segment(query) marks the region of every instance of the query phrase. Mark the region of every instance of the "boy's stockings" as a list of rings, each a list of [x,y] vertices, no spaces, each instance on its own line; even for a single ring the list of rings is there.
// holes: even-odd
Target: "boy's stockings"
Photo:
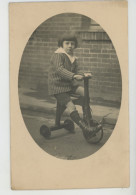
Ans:
[[[73,111],[70,115],[71,119],[81,128],[83,132],[89,132],[89,130],[87,126],[84,122],[80,117],[76,109],[75,111]]]

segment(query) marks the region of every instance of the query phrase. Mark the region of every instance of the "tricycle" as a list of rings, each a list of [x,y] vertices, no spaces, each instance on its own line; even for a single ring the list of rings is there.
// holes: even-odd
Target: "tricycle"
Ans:
[[[46,138],[47,139],[49,139],[51,136],[51,132],[62,129],[63,128],[67,130],[71,133],[75,133],[75,126],[73,121],[69,119],[67,119],[63,122],[61,122],[61,117],[66,108],[65,106],[61,106],[57,101],[56,113],[55,124],[56,125],[48,127],[47,125],[42,125],[40,128],[40,134]],[[92,128],[90,125],[90,120],[91,120],[89,116],[90,109],[90,105],[89,88],[89,79],[91,79],[91,76],[87,76],[90,74],[84,74],[84,79],[83,77],[84,83],[84,113],[86,117],[85,117],[84,121],[88,127],[88,129],[90,129]],[[103,129],[102,122],[103,124],[103,119],[100,121],[96,121],[97,126],[96,127],[92,127],[94,128],[93,132],[95,132],[90,134],[88,131],[87,133],[83,132],[83,135],[85,139],[88,143],[95,144],[99,143],[102,140],[103,136]],[[72,95],[72,97],[74,96],[74,99],[73,101],[76,105],[77,100],[81,97],[78,96]]]

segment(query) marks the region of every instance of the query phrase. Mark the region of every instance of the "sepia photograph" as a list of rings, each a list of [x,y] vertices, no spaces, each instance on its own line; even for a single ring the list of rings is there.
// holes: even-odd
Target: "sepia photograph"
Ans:
[[[25,125],[33,139],[45,152],[58,158],[66,160],[75,160],[87,157],[98,151],[111,137],[117,122],[121,104],[122,92],[122,80],[120,66],[117,54],[111,39],[101,25],[92,19],[84,15],[70,12],[56,15],[46,20],[36,28],[30,37],[23,51],[20,64],[18,78],[18,88],[20,108]]]
[[[9,4],[10,50],[10,126],[11,132],[10,136],[11,142],[11,189],[16,190],[75,189],[118,188],[129,187],[129,144],[128,91],[128,34],[127,17],[128,11],[127,2],[123,1],[119,2],[107,1],[102,2],[57,2],[13,3]]]

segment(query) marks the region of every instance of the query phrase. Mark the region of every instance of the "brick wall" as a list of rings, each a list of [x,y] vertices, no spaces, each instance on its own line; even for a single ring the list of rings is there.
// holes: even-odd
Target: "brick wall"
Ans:
[[[34,31],[27,44],[24,50],[21,61],[19,75],[19,87],[26,87],[41,90],[47,90],[47,77],[48,67],[50,63],[50,58],[52,54],[57,48],[57,42],[59,35],[65,32],[76,32],[77,36],[79,42],[78,47],[75,51],[75,54],[78,58],[80,68],[86,71],[91,70],[94,76],[90,83],[90,89],[91,97],[97,99],[113,100],[120,102],[122,85],[121,84],[121,75],[120,68],[117,56],[115,50],[111,41],[105,31],[94,21],[89,18],[82,15],[76,14],[69,13],[65,14],[61,14],[53,17],[47,20],[43,23]]]

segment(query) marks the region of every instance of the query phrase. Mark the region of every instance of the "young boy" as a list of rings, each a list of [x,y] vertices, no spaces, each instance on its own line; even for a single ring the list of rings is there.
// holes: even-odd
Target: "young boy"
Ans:
[[[78,44],[76,37],[73,35],[68,34],[64,34],[58,42],[58,48],[55,52],[51,58],[51,61],[49,69],[48,78],[48,91],[49,95],[54,95],[57,100],[59,104],[66,107],[72,120],[81,128],[83,132],[93,132],[93,130],[88,128],[84,121],[80,117],[77,110],[76,111],[76,107],[72,101],[70,96],[72,92],[73,93],[80,95],[82,97],[82,101],[83,115],[84,117],[84,89],[82,86],[78,85],[74,85],[75,81],[79,81],[83,80],[84,74],[79,73],[78,69],[77,60],[73,53],[75,48],[77,48],[77,44]],[[97,123],[92,119],[91,110],[90,112],[91,124],[89,125],[93,126],[97,126]]]

